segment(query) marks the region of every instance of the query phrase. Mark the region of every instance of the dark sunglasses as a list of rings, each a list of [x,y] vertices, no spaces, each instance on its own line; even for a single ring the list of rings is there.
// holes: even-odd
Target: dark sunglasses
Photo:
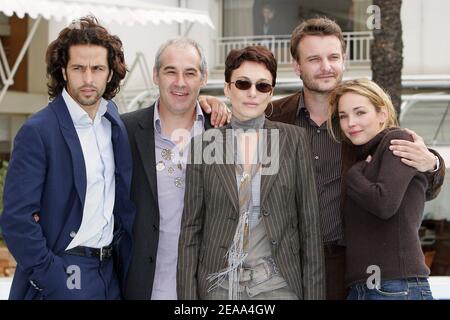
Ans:
[[[240,90],[246,90],[250,89],[253,83],[247,80],[237,80],[234,82],[230,82],[230,85],[234,83],[236,87]],[[271,84],[263,82],[259,82],[255,84],[256,90],[262,93],[266,93],[271,92],[273,88]]]

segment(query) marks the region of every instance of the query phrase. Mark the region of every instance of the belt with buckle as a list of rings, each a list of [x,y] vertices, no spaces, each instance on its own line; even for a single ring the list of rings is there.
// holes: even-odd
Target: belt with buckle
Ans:
[[[88,257],[93,257],[97,258],[101,261],[106,260],[112,257],[113,253],[113,249],[112,245],[111,245],[99,248],[94,248],[82,246],[78,246],[71,249],[65,251],[65,253],[73,255]]]
[[[273,276],[279,274],[279,270],[275,263],[274,259],[271,257],[262,257],[262,263],[259,264],[250,268],[244,268],[241,270],[239,282],[242,284],[248,285],[250,287],[251,287],[263,282],[269,279]]]

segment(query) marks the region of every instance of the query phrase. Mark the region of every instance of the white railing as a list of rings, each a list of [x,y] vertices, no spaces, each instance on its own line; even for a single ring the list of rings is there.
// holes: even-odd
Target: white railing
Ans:
[[[373,36],[372,32],[345,32],[343,33],[347,48],[346,49],[347,56],[347,60],[350,65],[357,63],[370,63],[370,51],[371,41],[373,40]]]
[[[216,54],[216,67],[224,67],[226,57],[231,50],[236,49],[241,49],[251,45],[260,45],[268,47],[274,54],[279,64],[291,63],[291,57],[289,48],[290,40],[290,35],[280,35],[278,36],[275,35],[271,36],[252,36],[230,37],[224,37],[217,39]]]
[[[126,112],[132,111],[139,108],[143,107],[146,102],[148,102],[146,95],[144,100],[140,98],[136,100],[136,97],[140,95],[143,91],[147,91],[151,92],[154,97],[155,87],[151,78],[150,69],[145,56],[142,52],[137,52],[134,60],[132,63],[128,73],[127,74],[121,85],[121,89],[115,100],[121,113]],[[128,86],[129,80],[136,74],[141,76],[143,85],[143,87],[135,88],[131,88]]]
[[[270,36],[251,36],[229,37],[222,37],[217,39],[216,44],[216,53],[215,66],[221,69],[224,65],[226,57],[231,49],[240,49],[250,45],[262,45],[268,47],[274,54],[277,60],[278,64],[288,64],[292,63],[292,58],[290,52],[290,35],[274,35]],[[347,46],[347,60],[349,65],[361,63],[370,63],[370,44],[373,37],[372,32],[345,32],[343,33]]]

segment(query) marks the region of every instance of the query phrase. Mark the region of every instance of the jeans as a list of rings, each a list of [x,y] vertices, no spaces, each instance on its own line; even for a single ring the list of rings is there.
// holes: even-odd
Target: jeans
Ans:
[[[358,283],[351,286],[346,300],[433,300],[432,294],[430,288],[427,278],[418,278],[412,278],[389,280],[381,280],[381,285],[379,288],[369,289],[365,283]]]

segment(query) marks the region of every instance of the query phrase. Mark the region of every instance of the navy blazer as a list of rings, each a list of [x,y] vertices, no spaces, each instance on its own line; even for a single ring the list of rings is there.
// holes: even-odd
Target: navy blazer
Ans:
[[[37,295],[37,290],[31,285],[31,281],[48,293],[55,289],[66,276],[60,256],[72,240],[71,232],[77,232],[81,224],[86,190],[86,170],[81,145],[67,106],[60,94],[47,107],[30,117],[19,131],[15,139],[13,151],[7,174],[4,191],[4,210],[0,220],[3,235],[9,249],[17,262],[17,266],[10,293],[10,299],[34,299]],[[116,247],[115,262],[121,288],[129,265],[132,246],[131,232],[136,208],[129,199],[132,168],[131,154],[126,131],[117,109],[113,102],[108,102],[105,117],[111,122],[112,136],[115,164],[116,197],[113,211],[115,223],[115,235],[120,230],[122,237]],[[37,212],[41,218],[38,224],[31,216]]]

